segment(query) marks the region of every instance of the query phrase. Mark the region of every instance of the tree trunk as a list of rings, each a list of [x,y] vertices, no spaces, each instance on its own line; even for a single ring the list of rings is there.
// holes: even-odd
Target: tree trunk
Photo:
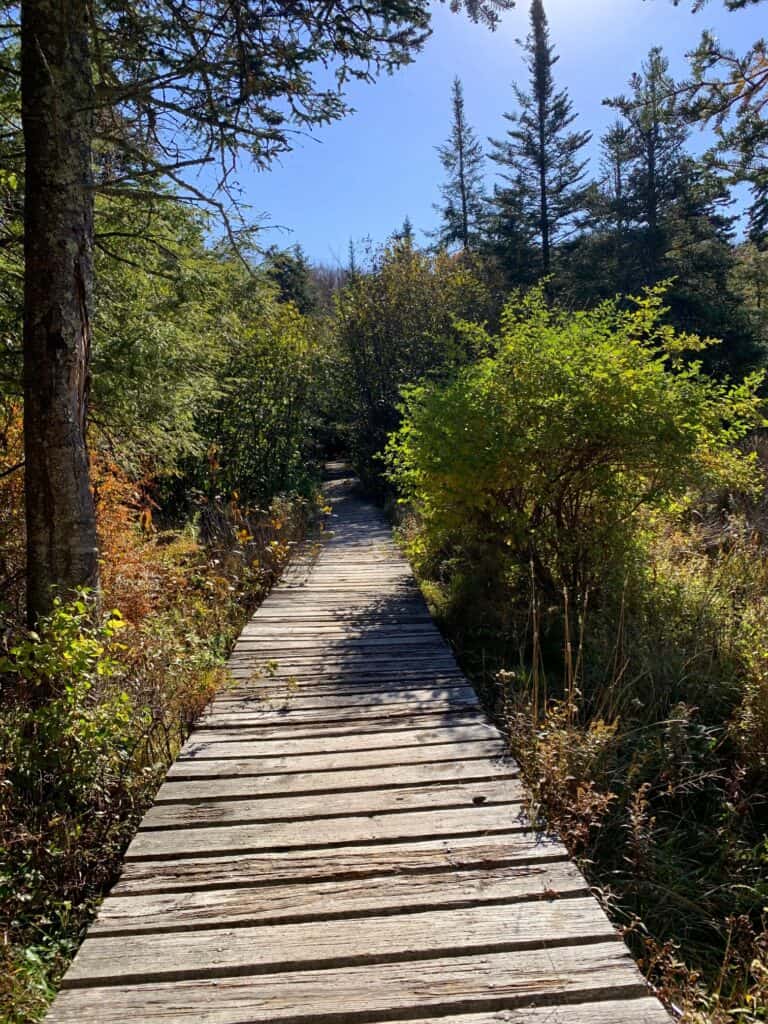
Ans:
[[[28,616],[31,624],[50,609],[56,593],[66,595],[79,586],[98,587],[98,564],[94,501],[89,482],[89,460],[85,437],[89,381],[90,319],[92,296],[93,201],[91,159],[93,92],[86,0],[22,0],[22,113],[26,160],[25,185],[24,409],[28,599]]]
[[[546,172],[543,168],[540,173],[539,190],[540,188],[540,231],[542,242],[542,268],[543,274],[546,278],[550,273],[551,265],[551,245]]]

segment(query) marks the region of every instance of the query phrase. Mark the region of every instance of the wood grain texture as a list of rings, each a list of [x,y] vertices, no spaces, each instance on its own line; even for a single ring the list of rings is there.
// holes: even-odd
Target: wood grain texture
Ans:
[[[267,773],[296,773],[333,771],[348,768],[381,767],[483,758],[505,762],[504,746],[492,739],[450,744],[429,745],[386,748],[357,749],[303,754],[293,753],[271,756],[238,757],[236,748],[216,749],[211,760],[202,756],[212,746],[201,745],[195,756],[177,760],[167,777],[172,780],[199,778],[204,779],[259,775]],[[290,733],[285,739],[289,743]]]
[[[396,673],[385,677],[352,676],[346,677],[311,674],[307,676],[279,677],[268,680],[243,680],[235,687],[223,689],[216,701],[252,696],[269,699],[296,698],[322,698],[329,701],[345,697],[349,694],[361,695],[369,693],[389,694],[393,695],[403,690],[420,690],[426,688],[435,692],[465,687],[467,681],[459,674],[436,676]]]
[[[503,779],[484,779],[479,781],[428,783],[406,787],[352,789],[324,793],[321,798],[314,792],[304,795],[289,793],[268,796],[261,793],[257,785],[252,787],[251,792],[230,800],[214,799],[198,796],[195,800],[156,804],[144,817],[141,829],[188,828],[275,821],[319,820],[323,817],[355,816],[419,810],[458,808],[473,805],[521,803],[524,798],[522,787]]]
[[[325,737],[361,737],[358,748],[366,749],[368,743],[373,743],[376,736],[388,736],[394,733],[402,736],[408,733],[419,735],[426,732],[445,732],[466,727],[488,726],[475,712],[464,715],[421,714],[408,721],[396,719],[391,722],[381,719],[371,721],[341,722],[327,724],[310,722],[294,726],[288,731],[279,726],[250,726],[239,723],[229,731],[221,726],[208,728],[201,725],[190,737],[190,745],[195,745],[198,735],[230,735],[236,731],[243,737],[258,738],[265,743],[274,742],[287,743],[293,740],[320,741]],[[494,732],[498,747],[503,749],[504,745],[498,733]]]
[[[582,1017],[570,1016],[567,1024],[591,1024],[595,1001],[624,999],[629,1003],[620,1024],[636,1024],[634,1005],[647,1004],[645,987],[623,944],[613,941],[584,946],[450,957],[424,961],[358,966],[332,970],[306,970],[251,977],[231,977],[214,981],[187,981],[64,991],[48,1019],[54,1024],[124,1024],[135,1020],[145,1024],[264,1024],[268,1022],[327,1024],[333,1021],[362,1022],[412,1018],[432,1013],[438,1017],[460,1013],[521,1010],[520,1021],[529,1008],[543,1003],[548,1009],[567,998],[572,1004],[587,1000]],[[665,1018],[658,1016],[649,1018],[653,1024]]]
[[[135,896],[131,898],[112,896],[102,905],[98,920],[90,932],[92,937],[150,932],[162,932],[221,927],[238,923],[275,923],[280,920],[317,921],[393,911],[423,910],[497,902],[525,901],[585,895],[587,890],[583,877],[572,864],[565,862],[535,863],[491,869],[486,866],[462,871],[452,869],[440,873],[384,875],[357,879],[304,881],[266,887],[228,888]]]
[[[519,804],[497,805],[475,805],[470,800],[464,808],[336,818],[321,818],[296,822],[270,822],[261,824],[220,826],[197,830],[139,831],[126,852],[126,860],[149,859],[165,859],[225,852],[246,852],[268,849],[326,847],[394,841],[405,839],[478,834],[490,834],[517,828],[525,830]]]
[[[311,923],[263,925],[135,935],[127,944],[122,937],[87,937],[66,976],[64,987],[70,988],[102,982],[141,983],[152,981],[231,977],[242,973],[250,975],[418,959],[433,959],[479,953],[543,948],[581,942],[619,940],[609,922],[593,898],[576,897],[548,902],[495,904],[324,921],[321,928]]]
[[[402,843],[337,848],[330,857],[327,850],[296,849],[277,852],[272,851],[161,861],[138,861],[124,863],[121,877],[113,890],[113,895],[126,896],[139,894],[221,889],[223,884],[233,889],[332,879],[352,880],[386,875],[394,877],[454,869],[481,867],[488,869],[509,864],[524,865],[562,860],[568,857],[564,846],[553,839],[510,831],[487,836],[452,837],[433,840],[414,840]]]
[[[342,794],[345,798],[357,792],[399,790],[416,786],[449,785],[507,779],[506,792],[518,799],[523,791],[511,781],[519,778],[519,771],[513,762],[493,761],[483,758],[465,760],[399,765],[396,772],[378,768],[364,769],[351,768],[327,772],[289,772],[222,779],[196,779],[190,782],[165,782],[156,796],[155,805],[193,800],[209,801],[231,797],[244,798],[294,797],[313,795],[319,805],[319,794]],[[230,744],[237,752],[239,744]]]
[[[373,733],[381,731],[401,731],[405,729],[426,729],[444,726],[453,727],[475,724],[480,720],[476,709],[456,707],[443,710],[426,709],[422,711],[411,710],[407,713],[386,715],[380,714],[335,717],[331,710],[324,716],[295,720],[286,715],[276,715],[269,719],[259,719],[255,716],[243,716],[239,718],[227,714],[203,716],[200,720],[201,727],[208,729],[223,729],[244,728],[260,729],[264,739],[296,736],[327,735]]]
[[[200,718],[200,725],[206,728],[235,728],[241,725],[254,727],[301,726],[306,723],[321,726],[331,726],[341,723],[371,723],[384,720],[396,723],[423,722],[425,715],[438,716],[447,721],[456,715],[464,716],[477,709],[477,700],[461,698],[455,700],[445,699],[431,700],[427,705],[399,704],[375,705],[362,708],[346,707],[309,710],[293,709],[290,705],[278,709],[253,711],[247,707],[237,710],[219,710],[214,706]]]
[[[457,680],[434,684],[395,680],[391,688],[361,683],[335,687],[324,684],[313,684],[303,686],[296,682],[279,683],[266,686],[242,687],[235,693],[226,692],[219,695],[214,703],[216,710],[232,710],[250,706],[255,709],[280,709],[287,707],[302,710],[334,709],[340,707],[351,707],[364,708],[371,705],[380,705],[414,701],[416,693],[421,693],[426,701],[448,697],[461,696],[466,689],[466,684]]]
[[[475,723],[463,726],[445,726],[433,729],[400,729],[361,734],[353,728],[330,736],[314,733],[306,737],[284,736],[280,739],[264,738],[262,731],[239,728],[228,731],[197,729],[182,749],[181,756],[186,758],[222,756],[232,745],[237,745],[247,751],[239,756],[266,757],[323,753],[362,752],[380,749],[397,749],[405,747],[442,746],[480,741],[492,744],[491,750],[500,754],[506,751],[496,732],[488,723]],[[471,757],[471,752],[465,755]]]

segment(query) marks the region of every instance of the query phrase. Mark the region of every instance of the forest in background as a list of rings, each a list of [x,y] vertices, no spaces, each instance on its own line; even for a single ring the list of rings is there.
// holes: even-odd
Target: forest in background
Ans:
[[[768,343],[764,89],[768,74],[763,45],[737,59],[705,37],[686,82],[673,82],[663,53],[654,49],[632,77],[594,167],[583,156],[588,141],[557,72],[543,5],[533,0],[530,33],[507,118],[486,147],[476,135],[457,79],[439,152],[446,177],[435,186],[441,228],[422,248],[408,218],[383,245],[353,244],[345,268],[311,266],[298,246],[259,251],[259,238],[231,224],[218,242],[217,207],[191,193],[137,105],[109,108],[93,144],[95,273],[87,428],[88,470],[99,540],[99,588],[62,589],[28,629],[23,396],[25,169],[17,25],[5,26],[0,59],[0,610],[2,617],[0,728],[0,893],[4,932],[0,1014],[13,1023],[40,1019],[145,807],[195,717],[226,677],[223,667],[230,644],[309,527],[323,525],[318,470],[327,456],[348,455],[371,494],[388,505],[435,614],[519,758],[532,795],[531,814],[564,837],[661,994],[691,1021],[764,1021],[768,1012],[768,931],[765,916],[768,815],[768,582],[763,371]],[[410,5],[412,37],[390,40],[395,66],[426,29],[425,5]],[[691,127],[703,118],[715,128],[716,143],[703,157],[689,149]],[[275,123],[260,152],[266,161],[286,143]],[[343,114],[328,98],[317,124]],[[263,84],[248,80],[240,93],[258,97]],[[141,26],[131,25],[121,45],[130,49]]]

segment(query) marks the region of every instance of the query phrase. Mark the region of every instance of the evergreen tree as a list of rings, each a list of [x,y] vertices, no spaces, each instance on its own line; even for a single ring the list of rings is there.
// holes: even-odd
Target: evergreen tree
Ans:
[[[590,184],[586,192],[586,231],[581,233],[568,247],[568,258],[563,260],[558,275],[558,296],[568,305],[582,306],[632,292],[634,283],[641,278],[636,252],[635,227],[633,215],[632,175],[634,164],[634,152],[632,136],[628,126],[618,119],[602,136],[598,179]]]
[[[645,228],[642,251],[647,283],[654,283],[661,274],[660,267],[666,247],[663,218],[681,193],[686,142],[689,132],[676,84],[668,70],[670,64],[660,48],[654,47],[639,72],[630,79],[631,94],[604,101],[607,105],[619,111],[626,123],[629,135],[626,142],[631,159],[631,168],[627,184],[631,195],[629,213],[634,220]]]
[[[267,278],[277,286],[280,301],[293,303],[301,313],[310,313],[316,308],[317,296],[314,292],[311,270],[306,257],[300,245],[296,245],[289,249],[282,250],[275,246],[270,247],[265,255],[264,268]]]
[[[407,214],[403,221],[401,228],[393,233],[392,238],[395,242],[403,242],[410,246],[414,245],[414,231],[412,222]]]
[[[737,285],[737,255],[733,243],[734,216],[728,210],[734,201],[723,179],[700,161],[687,156],[680,166],[678,196],[666,213],[663,226],[666,248],[660,270],[664,277],[674,278],[667,297],[671,319],[679,329],[706,334],[722,340],[721,344],[706,350],[702,356],[705,367],[713,373],[739,375],[765,360],[757,324],[750,318]]]
[[[497,191],[494,197],[503,221],[506,204],[512,200],[521,209],[541,247],[541,269],[545,275],[550,274],[553,247],[574,229],[578,214],[584,209],[585,193],[583,182],[586,162],[579,159],[579,154],[591,137],[591,132],[569,131],[576,118],[567,90],[556,90],[552,71],[557,61],[542,0],[531,0],[531,30],[525,45],[530,76],[530,91],[526,92],[517,85],[513,87],[519,110],[503,115],[512,125],[502,140],[491,139],[492,158],[502,169],[502,178],[510,185]]]
[[[481,144],[466,118],[463,88],[460,78],[455,77],[452,86],[451,100],[452,118],[451,132],[446,143],[436,148],[447,177],[441,188],[442,203],[434,206],[441,215],[443,221],[437,233],[440,244],[447,246],[458,242],[464,250],[476,249],[480,238],[485,202],[483,175],[484,156]]]
[[[630,202],[631,198],[630,183],[634,153],[634,143],[631,132],[627,124],[617,119],[601,138],[601,195],[603,202],[599,211],[620,238],[624,235],[631,217]]]
[[[696,159],[685,150],[688,135],[687,112],[662,51],[655,47],[630,83],[631,93],[606,102],[622,115],[603,137],[602,175],[591,195],[591,231],[569,254],[566,286],[569,300],[577,304],[590,303],[614,294],[638,294],[645,286],[672,279],[666,298],[670,319],[678,329],[720,337],[724,344],[708,349],[702,358],[710,371],[738,373],[760,360],[755,330],[733,285],[734,273],[732,198],[723,179],[706,160]]]
[[[496,265],[504,281],[504,291],[534,284],[539,278],[540,252],[536,244],[535,229],[524,199],[526,186],[525,174],[520,170],[513,181],[506,187],[495,184],[489,206],[483,243],[484,252]]]
[[[768,237],[768,126],[765,115],[768,92],[768,45],[764,38],[757,39],[743,54],[722,45],[718,37],[710,31],[704,31],[698,46],[691,54],[691,77],[680,87],[689,119],[711,124],[718,137],[717,151],[718,159],[729,164],[735,180],[749,184],[753,199],[748,211],[748,228],[750,240],[763,247]],[[744,9],[764,2],[764,0],[722,0],[729,11]],[[694,10],[703,7],[708,0],[694,0]]]

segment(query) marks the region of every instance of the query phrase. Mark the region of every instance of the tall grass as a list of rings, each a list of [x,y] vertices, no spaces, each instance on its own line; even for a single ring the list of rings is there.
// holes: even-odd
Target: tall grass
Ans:
[[[505,730],[528,783],[531,816],[560,835],[626,936],[646,974],[670,1005],[684,1009],[687,1021],[735,1022],[768,1020],[768,560],[759,504],[714,516],[715,503],[702,502],[685,520],[654,518],[643,560],[637,560],[619,588],[573,608],[567,598],[549,603],[521,577],[512,588],[488,593],[480,571],[423,580],[424,590],[493,715]],[[405,533],[419,531],[412,520]]]

